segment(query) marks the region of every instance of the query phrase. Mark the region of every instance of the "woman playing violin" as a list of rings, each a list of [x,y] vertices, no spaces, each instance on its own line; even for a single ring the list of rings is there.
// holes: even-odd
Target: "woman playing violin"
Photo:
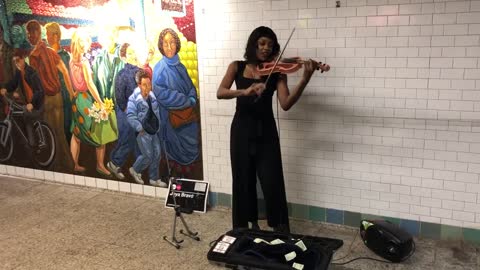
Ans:
[[[256,182],[258,176],[264,195],[268,225],[277,231],[289,232],[289,222],[279,139],[272,109],[272,96],[276,89],[279,102],[283,110],[287,111],[296,103],[302,94],[312,75],[318,67],[318,63],[312,59],[303,63],[304,69],[302,78],[291,92],[288,87],[286,74],[273,73],[266,84],[267,76],[259,77],[256,71],[258,65],[275,59],[281,50],[276,35],[270,28],[262,26],[257,28],[250,34],[244,55],[245,61],[234,61],[229,66],[217,92],[217,99],[229,99],[236,98],[236,110],[231,127],[230,149],[232,173],[232,210],[233,228],[248,227],[249,221],[253,228],[258,228],[258,221]],[[236,92],[231,89],[234,81],[236,85]]]

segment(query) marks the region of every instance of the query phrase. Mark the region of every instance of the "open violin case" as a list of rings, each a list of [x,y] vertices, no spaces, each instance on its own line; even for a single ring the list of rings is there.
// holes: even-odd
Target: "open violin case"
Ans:
[[[212,246],[207,255],[208,259],[211,263],[224,266],[231,269],[249,269],[294,270],[326,270],[329,266],[334,252],[343,245],[343,241],[339,239],[335,239],[295,234],[290,234],[268,231],[245,229],[236,229],[228,232],[220,236]]]

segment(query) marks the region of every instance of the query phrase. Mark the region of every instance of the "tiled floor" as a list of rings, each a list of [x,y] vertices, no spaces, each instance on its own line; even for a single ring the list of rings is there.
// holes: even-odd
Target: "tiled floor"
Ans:
[[[196,214],[185,216],[189,225],[200,233],[201,241],[197,242],[186,238],[181,249],[177,250],[163,241],[163,236],[170,233],[173,216],[172,210],[164,208],[163,201],[154,198],[90,188],[14,178],[0,177],[0,269],[189,269],[224,269],[210,263],[206,257],[210,243],[230,228],[230,213],[228,209],[213,209],[204,214]],[[359,260],[343,266],[331,265],[333,269],[480,269],[479,247],[457,242],[442,242],[416,238],[417,250],[413,257],[401,264],[388,264],[365,260]],[[349,253],[349,256],[340,262],[361,256],[375,257],[357,237],[355,242],[351,245],[357,231],[350,227],[321,223],[292,220],[292,231],[299,234],[317,235],[343,239],[346,243],[333,257],[340,258]]]

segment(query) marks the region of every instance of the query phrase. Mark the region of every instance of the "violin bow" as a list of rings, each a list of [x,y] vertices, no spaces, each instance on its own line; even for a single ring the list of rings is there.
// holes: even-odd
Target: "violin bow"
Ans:
[[[294,27],[285,45],[280,54],[277,58],[272,69],[269,74],[265,82],[265,86],[267,84],[269,79],[270,79],[271,75],[275,69],[281,58],[292,36],[295,31],[295,27]]]
[[[285,50],[288,45],[289,42],[295,31],[295,27],[294,27],[289,37],[286,42],[284,47],[279,55],[275,61],[274,65],[267,78],[264,83],[266,86],[272,74],[280,60]],[[255,100],[254,102],[256,102],[260,99],[262,95],[259,95]]]

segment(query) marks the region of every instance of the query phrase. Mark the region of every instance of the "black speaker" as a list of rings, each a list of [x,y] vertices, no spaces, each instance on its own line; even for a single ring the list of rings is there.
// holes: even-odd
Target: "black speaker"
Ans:
[[[366,246],[378,255],[392,262],[402,262],[411,256],[414,252],[415,248],[415,244],[411,235],[395,224],[382,220],[362,220],[360,223],[360,234]]]

